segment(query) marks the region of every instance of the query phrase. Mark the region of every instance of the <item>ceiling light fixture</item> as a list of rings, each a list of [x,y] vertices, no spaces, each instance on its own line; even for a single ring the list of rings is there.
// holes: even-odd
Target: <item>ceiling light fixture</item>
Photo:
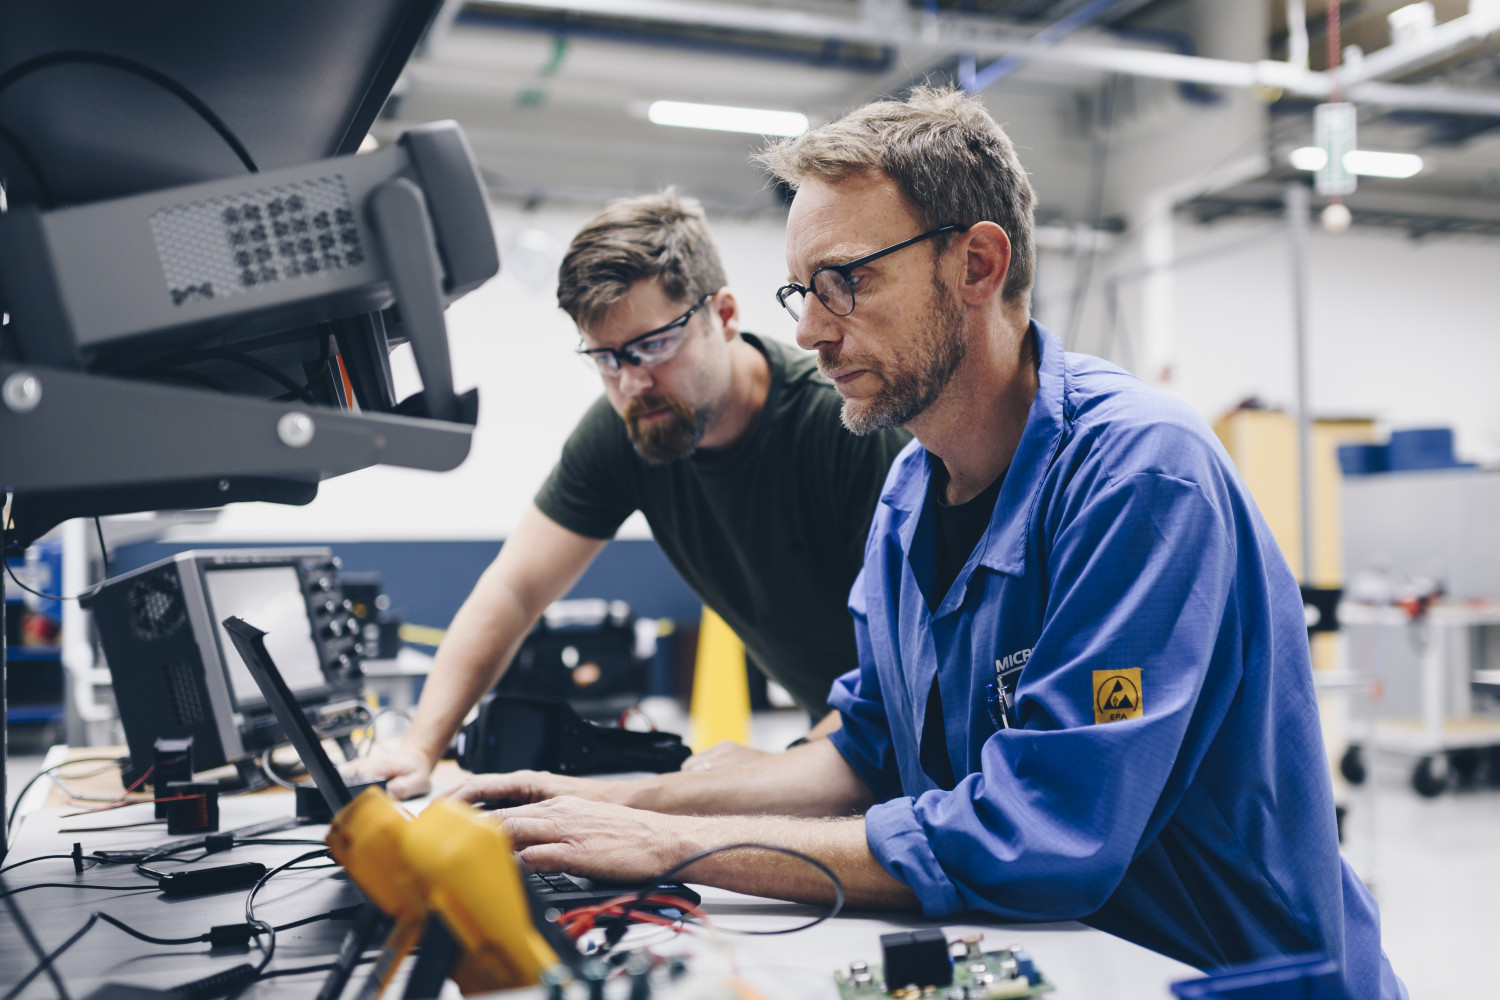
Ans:
[[[1344,165],[1351,172],[1358,175],[1398,179],[1408,178],[1420,172],[1424,165],[1422,158],[1415,154],[1383,152],[1368,150],[1351,150],[1344,156]],[[1291,151],[1290,163],[1295,169],[1312,172],[1322,169],[1327,161],[1326,151],[1318,147],[1302,147]]]
[[[711,105],[671,101],[656,101],[649,106],[647,117],[654,124],[765,135],[794,136],[807,131],[809,124],[807,117],[802,113],[751,108]]]

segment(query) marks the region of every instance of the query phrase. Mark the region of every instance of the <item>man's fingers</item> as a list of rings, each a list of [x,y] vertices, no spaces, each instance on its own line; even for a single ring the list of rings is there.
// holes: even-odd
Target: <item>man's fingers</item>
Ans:
[[[570,848],[565,844],[537,844],[518,851],[521,861],[534,871],[542,873],[563,872],[576,869],[576,864],[571,861],[569,856]]]
[[[519,849],[541,844],[551,844],[557,840],[560,832],[558,824],[555,819],[529,815],[517,815],[515,810],[504,810],[497,813],[497,820],[512,840],[513,846]]]

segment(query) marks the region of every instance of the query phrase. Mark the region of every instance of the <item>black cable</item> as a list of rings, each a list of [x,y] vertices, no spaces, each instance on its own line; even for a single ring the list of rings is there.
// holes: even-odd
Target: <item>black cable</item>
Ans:
[[[234,846],[249,845],[282,845],[305,846],[319,846],[324,845],[326,841],[309,839],[273,838],[249,838],[241,840],[235,840]]]
[[[18,805],[33,785],[44,776],[55,770],[78,763],[101,762],[111,762],[123,765],[124,758],[112,757],[90,757],[71,760],[42,769],[24,785],[14,801]],[[6,828],[7,832],[7,840],[13,829],[18,813],[13,811],[8,820]],[[9,563],[6,559],[6,566],[9,571]]]
[[[54,964],[59,957],[80,940],[101,920],[137,939],[151,944],[167,946],[183,945],[209,941],[210,934],[204,934],[182,938],[161,938],[139,931],[107,913],[95,911],[83,925],[60,945],[42,958],[40,963],[15,984],[0,1000],[14,1000],[28,984],[44,971],[53,971]]]
[[[96,533],[100,546],[103,571],[103,575],[106,579],[110,576],[109,565],[109,552],[104,537],[101,520],[99,516],[93,516],[93,521],[96,529]]]
[[[23,590],[36,596],[55,601],[76,601],[91,596],[103,587],[104,581],[99,582],[79,595],[72,596],[52,595],[34,589],[21,581],[16,575],[7,557],[4,561],[6,571],[14,583]],[[8,549],[8,544],[4,547]]]
[[[355,918],[364,904],[360,903],[338,908],[316,915],[274,926],[274,930],[281,932],[317,922]]]
[[[137,75],[169,91],[189,106],[226,142],[247,170],[253,173],[258,172],[258,167],[241,141],[222,119],[189,89],[166,75],[148,66],[122,57],[102,53],[75,50],[45,54],[23,62],[0,75],[0,93],[31,73],[50,66],[71,63],[92,63],[107,66]]]
[[[73,855],[67,854],[56,854],[39,856],[15,862],[0,869],[0,875],[10,871],[15,868],[38,861],[54,859],[73,860]]]
[[[804,862],[815,868],[827,878],[834,889],[835,900],[827,912],[806,923],[791,928],[775,930],[735,930],[727,928],[718,928],[731,933],[754,936],[772,936],[794,933],[809,929],[836,916],[842,909],[845,903],[845,893],[840,879],[825,863],[804,853],[788,848],[774,845],[749,842],[742,842],[711,848],[697,853],[674,865],[652,880],[653,885],[672,881],[682,871],[693,864],[719,853],[739,849],[757,849],[782,854]],[[656,890],[651,887],[640,891],[635,902],[630,905],[627,910],[639,905]]]
[[[320,965],[273,970],[264,973],[260,978],[267,979],[304,974],[325,973],[332,971],[335,966],[334,962]],[[378,959],[379,953],[358,958],[353,964],[356,966],[373,962]]]
[[[264,974],[274,955],[276,943],[277,928],[256,918],[254,914],[254,900],[259,891],[275,876],[304,861],[329,855],[328,848],[316,851],[307,852],[285,863],[267,871],[250,890],[245,900],[245,923],[256,929],[255,935],[263,950],[262,960],[253,970],[253,974],[243,982],[231,987],[228,993],[229,1000],[238,996]]]
[[[94,890],[144,892],[153,890],[151,886],[137,884],[129,886],[117,885],[104,885],[85,883],[34,883],[0,892],[0,900],[23,892],[43,888],[85,889]]]
[[[46,954],[43,950],[21,908],[7,896],[5,900],[6,906],[30,949],[40,963],[46,963]],[[61,1000],[71,1000],[59,972],[48,963],[46,966],[49,977]]]

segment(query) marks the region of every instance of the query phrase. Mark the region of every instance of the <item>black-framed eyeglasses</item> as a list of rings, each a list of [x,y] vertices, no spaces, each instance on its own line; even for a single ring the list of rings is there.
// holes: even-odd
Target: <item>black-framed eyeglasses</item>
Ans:
[[[856,305],[852,275],[853,271],[887,255],[944,233],[965,231],[971,227],[954,224],[947,224],[846,263],[821,267],[814,271],[807,286],[793,282],[780,287],[776,293],[777,301],[798,321],[806,298],[810,291],[836,316],[849,316]]]
[[[697,311],[713,298],[713,292],[705,295],[683,314],[670,322],[633,338],[616,348],[587,348],[580,346],[574,350],[589,367],[606,377],[618,377],[624,363],[649,368],[665,363],[679,352],[687,336],[686,325]]]

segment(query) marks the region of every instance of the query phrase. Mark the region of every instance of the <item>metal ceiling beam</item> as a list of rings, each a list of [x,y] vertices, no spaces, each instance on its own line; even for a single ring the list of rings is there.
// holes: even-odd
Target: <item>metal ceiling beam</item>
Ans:
[[[852,20],[792,10],[681,0],[469,0],[472,7],[522,8],[669,23],[704,25],[762,34],[768,33],[908,47],[985,57],[1019,56],[1029,62],[1234,89],[1273,88],[1303,98],[1324,99],[1333,92],[1331,75],[1272,60],[1247,62],[1191,56],[1124,46],[1066,43],[1047,48],[1034,47],[1031,34],[970,16],[911,13],[903,19]],[[1500,91],[1469,91],[1423,85],[1381,83],[1345,70],[1343,91],[1350,100],[1384,107],[1440,111],[1455,114],[1500,117]],[[1468,14],[1465,45],[1481,44],[1495,29],[1486,27],[1495,15]],[[1365,65],[1389,69],[1398,63],[1384,49],[1365,57]],[[1443,58],[1454,53],[1445,47]],[[1445,46],[1453,40],[1444,34]]]
[[[1403,44],[1393,44],[1365,56],[1341,71],[1344,82],[1349,86],[1366,81],[1389,80],[1419,71],[1465,51],[1483,44],[1500,31],[1500,4],[1492,3],[1488,5],[1474,5],[1470,12],[1437,25],[1423,39]]]

